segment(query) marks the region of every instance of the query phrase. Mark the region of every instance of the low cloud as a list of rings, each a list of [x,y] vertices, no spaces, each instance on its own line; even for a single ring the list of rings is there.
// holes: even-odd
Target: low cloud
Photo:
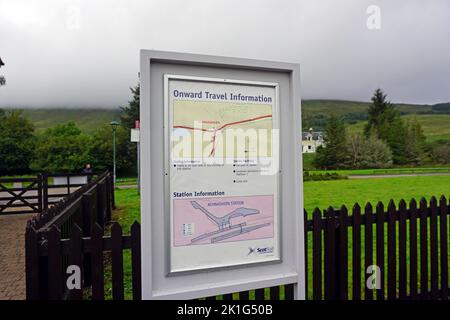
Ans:
[[[0,0],[0,55],[6,64],[0,71],[7,78],[7,86],[0,88],[0,106],[61,107],[115,107],[126,104],[130,97],[129,87],[138,83],[139,50],[143,48],[287,61],[301,63],[302,97],[306,99],[335,99],[368,100],[375,87],[383,87],[394,102],[435,103],[450,100],[450,21],[448,17],[450,2],[445,0],[368,1],[364,0],[280,1],[199,0],[159,1],[68,1],[46,0],[38,1]],[[379,6],[381,19],[380,29],[370,30],[367,26],[367,8],[372,5]]]

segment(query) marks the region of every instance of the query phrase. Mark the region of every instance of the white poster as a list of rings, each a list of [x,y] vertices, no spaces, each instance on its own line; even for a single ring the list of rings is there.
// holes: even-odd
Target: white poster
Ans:
[[[169,222],[170,234],[170,273],[240,265],[280,260],[279,207],[279,152],[278,85],[274,83],[253,82],[165,75],[166,161],[166,181],[168,185],[170,214]]]

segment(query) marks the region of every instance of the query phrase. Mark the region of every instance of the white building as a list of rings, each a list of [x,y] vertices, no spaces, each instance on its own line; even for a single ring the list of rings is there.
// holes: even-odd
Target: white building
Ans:
[[[312,128],[311,129],[310,127],[309,132],[303,132],[302,135],[302,152],[305,153],[315,153],[318,147],[324,145],[322,133],[320,132],[314,132]]]

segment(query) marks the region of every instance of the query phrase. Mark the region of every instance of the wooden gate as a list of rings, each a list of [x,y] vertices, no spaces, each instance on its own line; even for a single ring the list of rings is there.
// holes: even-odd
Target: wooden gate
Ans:
[[[29,178],[10,178],[0,179],[0,215],[11,214],[29,214],[42,212],[43,207],[42,184],[42,176],[38,175],[37,177]]]

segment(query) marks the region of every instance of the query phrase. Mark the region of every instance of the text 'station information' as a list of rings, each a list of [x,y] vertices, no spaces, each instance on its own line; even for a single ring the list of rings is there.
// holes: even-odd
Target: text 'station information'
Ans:
[[[170,273],[279,261],[280,257],[279,210],[278,188],[280,171],[279,164],[278,84],[272,83],[165,75],[166,181],[170,196],[168,203],[170,210]]]

